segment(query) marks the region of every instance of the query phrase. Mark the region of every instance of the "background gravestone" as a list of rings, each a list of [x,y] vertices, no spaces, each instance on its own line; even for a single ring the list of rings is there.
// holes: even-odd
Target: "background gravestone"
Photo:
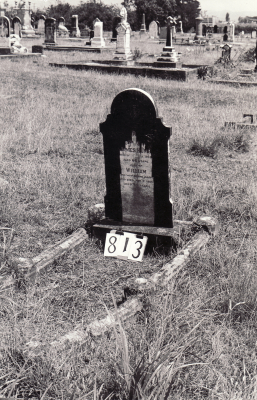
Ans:
[[[105,163],[106,183],[105,210],[106,218],[119,222],[130,224],[146,225],[160,227],[172,227],[172,206],[170,202],[169,143],[171,128],[167,127],[162,123],[162,119],[158,117],[157,109],[151,96],[147,93],[138,89],[127,89],[118,94],[113,101],[111,108],[111,113],[107,117],[106,121],[100,124],[100,130],[103,135]]]
[[[78,25],[78,15],[73,15],[71,18],[71,31],[70,36],[73,37],[80,37],[80,31]]]
[[[56,42],[56,19],[52,18],[46,18],[45,23],[45,43],[48,44],[55,44]]]
[[[149,34],[151,38],[158,38],[158,26],[156,21],[152,21],[149,25]]]
[[[39,33],[43,35],[45,32],[45,23],[46,17],[43,15],[41,15],[38,22],[38,33]]]
[[[22,27],[20,18],[16,16],[15,16],[12,21],[13,34],[17,35],[21,38],[22,35],[21,32]]]
[[[103,38],[103,22],[96,18],[96,20],[94,22],[94,37],[92,38],[91,45],[93,47],[105,47],[105,42]]]
[[[1,16],[0,19],[0,47],[10,47],[9,39],[10,35],[10,22],[8,18],[4,16]]]
[[[112,37],[111,41],[116,41],[117,39],[117,32],[116,30],[117,26],[121,21],[121,17],[117,16],[119,17],[115,16],[117,17],[114,17],[112,27]]]

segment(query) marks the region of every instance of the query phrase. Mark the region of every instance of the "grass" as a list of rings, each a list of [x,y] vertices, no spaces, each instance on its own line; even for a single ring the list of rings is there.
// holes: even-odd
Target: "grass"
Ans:
[[[218,218],[220,225],[220,235],[195,256],[186,270],[181,272],[169,291],[146,294],[144,312],[107,335],[97,338],[88,337],[84,342],[69,344],[63,347],[51,346],[54,341],[77,326],[84,329],[94,318],[106,316],[106,308],[113,307],[112,292],[116,302],[120,301],[129,279],[149,275],[159,269],[168,259],[158,247],[153,255],[145,255],[142,264],[104,258],[102,249],[94,239],[61,258],[41,274],[36,288],[27,286],[0,292],[0,396],[29,399],[133,399],[210,399],[247,400],[256,398],[256,218],[256,170],[254,133],[246,135],[224,128],[224,121],[241,121],[243,112],[254,113],[256,96],[254,88],[221,87],[198,79],[187,83],[130,76],[122,76],[49,68],[48,61],[82,59],[93,55],[48,52],[46,59],[14,61],[1,60],[2,79],[0,85],[0,117],[2,128],[0,151],[1,163],[0,176],[10,183],[1,196],[1,227],[14,229],[11,242],[11,230],[1,230],[1,273],[9,272],[4,255],[31,257],[86,223],[88,207],[103,202],[105,191],[104,158],[99,123],[105,120],[114,97],[124,88],[135,87],[145,90],[153,97],[166,124],[172,127],[171,154],[172,193],[175,219],[191,220],[198,215],[208,214]],[[207,54],[187,54],[188,61],[216,59],[215,51]],[[215,157],[210,157],[204,152],[215,146]]]

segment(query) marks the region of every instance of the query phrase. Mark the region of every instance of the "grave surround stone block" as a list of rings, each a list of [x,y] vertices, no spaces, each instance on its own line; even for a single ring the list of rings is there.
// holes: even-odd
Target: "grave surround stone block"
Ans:
[[[107,117],[106,121],[100,124],[100,130],[103,134],[106,180],[105,213],[106,218],[118,222],[128,224],[171,228],[173,226],[172,219],[172,206],[170,198],[169,144],[171,129],[163,124],[162,119],[158,117],[157,108],[151,96],[142,90],[132,88],[120,92],[113,101],[111,108],[111,113]]]

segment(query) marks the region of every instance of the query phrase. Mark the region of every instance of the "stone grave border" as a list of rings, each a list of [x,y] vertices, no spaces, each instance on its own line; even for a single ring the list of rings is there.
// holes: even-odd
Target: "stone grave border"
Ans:
[[[224,126],[227,128],[234,129],[254,130],[257,130],[257,119],[255,114],[251,114],[247,113],[248,114],[243,114],[243,121],[241,122],[225,122]]]
[[[104,318],[94,320],[85,326],[81,325],[50,343],[40,343],[31,341],[26,344],[27,350],[32,357],[36,355],[38,350],[47,345],[57,347],[61,347],[67,344],[78,343],[84,342],[89,336],[94,337],[100,336],[114,328],[117,325],[128,320],[144,309],[143,297],[148,293],[153,294],[162,289],[169,290],[179,272],[188,265],[192,257],[200,250],[205,247],[210,240],[219,233],[219,225],[214,218],[207,216],[201,216],[192,221],[188,221],[174,220],[175,226],[183,226],[188,228],[195,232],[191,238],[178,252],[174,257],[148,278],[143,277],[130,280],[128,290],[124,291],[125,302],[118,307],[116,305],[113,310],[108,311]],[[0,279],[0,290],[7,290],[16,285],[21,280],[34,288],[39,274],[56,260],[71,250],[76,248],[90,238],[85,229],[80,228],[67,237],[48,247],[37,256],[31,259],[27,258],[15,258],[9,257],[8,262],[11,266],[16,276],[2,276]],[[88,227],[101,220],[105,211],[103,204],[98,204],[89,208],[88,213]]]

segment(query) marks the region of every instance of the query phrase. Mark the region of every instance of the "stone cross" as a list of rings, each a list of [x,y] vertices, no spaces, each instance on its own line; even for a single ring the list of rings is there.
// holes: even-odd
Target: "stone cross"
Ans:
[[[103,134],[106,182],[105,211],[106,218],[127,224],[138,224],[157,227],[173,227],[170,188],[169,144],[171,129],[163,124],[162,119],[158,117],[157,109],[153,99],[147,92],[139,89],[126,89],[119,93],[114,99],[111,106],[111,112],[107,117],[106,121],[100,124],[100,130]]]
[[[172,47],[172,36],[171,29],[174,21],[172,17],[169,16],[167,19],[167,30],[166,43],[166,47]]]

